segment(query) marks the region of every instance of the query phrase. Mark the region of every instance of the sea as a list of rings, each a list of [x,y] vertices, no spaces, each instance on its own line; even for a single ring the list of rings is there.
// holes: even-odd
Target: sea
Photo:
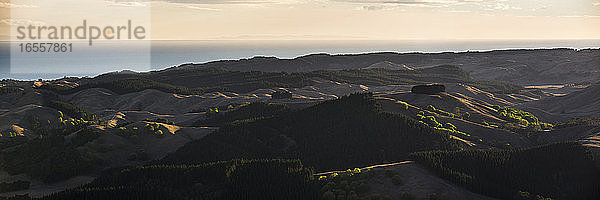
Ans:
[[[233,60],[263,56],[271,56],[279,58],[293,58],[309,54],[324,53],[335,55],[340,54],[356,54],[378,52],[396,52],[400,53],[415,52],[426,52],[430,53],[447,52],[483,51],[513,49],[529,49],[572,48],[577,49],[600,48],[600,40],[338,40],[193,40],[155,40],[139,42],[122,41],[116,42],[98,42],[90,46],[85,42],[74,44],[73,49],[67,52],[21,52],[20,43],[10,42],[0,42],[0,79],[33,80],[43,79],[47,80],[68,77],[92,77],[105,73],[126,70],[141,72],[159,70],[188,63],[202,63],[220,60]]]

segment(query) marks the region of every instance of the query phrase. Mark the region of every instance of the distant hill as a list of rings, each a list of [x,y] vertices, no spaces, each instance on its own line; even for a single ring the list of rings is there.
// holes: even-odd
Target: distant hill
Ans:
[[[519,86],[503,82],[476,81],[468,73],[456,66],[448,65],[440,65],[432,67],[422,68],[413,70],[369,69],[325,70],[292,73],[282,72],[240,71],[233,71],[217,68],[206,68],[192,69],[178,68],[142,73],[110,73],[101,75],[94,78],[85,78],[70,80],[77,83],[75,87],[62,84],[63,80],[59,80],[40,86],[39,88],[56,92],[60,94],[72,94],[85,89],[94,88],[104,88],[120,94],[124,94],[149,89],[154,89],[169,93],[188,94],[199,94],[216,91],[241,93],[261,89],[277,87],[298,88],[313,85],[319,80],[327,80],[344,83],[361,84],[371,86],[423,84],[430,83],[463,83],[477,85],[495,92],[504,92],[521,88]]]
[[[375,69],[379,68],[381,69],[400,70],[413,70],[415,69],[411,67],[406,65],[402,65],[394,63],[388,61],[384,61],[376,63],[362,69]]]
[[[459,66],[470,74],[476,79],[485,80],[498,80],[507,81],[519,84],[536,84],[569,83],[600,80],[600,72],[598,68],[600,64],[600,49],[575,50],[571,49],[546,49],[524,50],[501,50],[481,52],[411,53],[395,53],[391,52],[345,55],[313,54],[290,59],[280,59],[273,57],[256,57],[248,59],[218,61],[201,64],[186,64],[169,70],[208,68],[216,67],[236,71],[303,72],[321,70],[334,70],[372,68],[384,68],[389,69],[404,65],[420,68],[446,64]]]
[[[531,110],[548,113],[554,116],[558,119],[569,119],[573,117],[600,117],[600,83],[596,83],[580,91],[577,91],[564,96],[553,97],[527,103],[522,106]]]

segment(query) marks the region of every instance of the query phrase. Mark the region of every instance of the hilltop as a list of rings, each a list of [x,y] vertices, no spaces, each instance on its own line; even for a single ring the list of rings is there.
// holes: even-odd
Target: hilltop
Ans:
[[[398,69],[404,65],[413,68],[421,68],[442,65],[453,65],[458,66],[479,80],[498,80],[512,82],[518,84],[552,84],[590,82],[600,81],[600,73],[597,67],[600,63],[600,49],[587,49],[583,50],[565,49],[523,49],[519,50],[501,50],[473,52],[415,53],[394,53],[390,52],[346,55],[313,54],[290,59],[281,59],[273,57],[255,57],[249,59],[218,61],[201,64],[188,64],[177,67],[171,70],[186,69],[213,68],[212,67],[238,71],[303,72],[321,70],[336,70],[368,68],[373,67]]]
[[[582,90],[573,92],[567,95],[554,97],[531,102],[522,105],[522,107],[539,112],[544,112],[549,114],[558,119],[569,119],[575,117],[600,117],[600,83],[595,83]]]

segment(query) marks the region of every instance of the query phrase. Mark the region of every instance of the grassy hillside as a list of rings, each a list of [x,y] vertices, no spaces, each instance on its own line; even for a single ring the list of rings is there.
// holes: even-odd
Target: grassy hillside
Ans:
[[[257,102],[249,103],[249,102],[236,106],[230,104],[226,107],[222,108],[217,107],[208,109],[206,112],[207,114],[207,119],[198,121],[193,124],[199,126],[220,126],[240,120],[252,120],[271,117],[286,113],[290,111],[290,109],[287,105],[274,103]]]
[[[279,72],[269,72],[251,71],[247,72],[235,71],[213,68],[187,69],[171,69],[146,73],[126,74],[105,74],[91,79],[85,78],[78,80],[81,85],[76,87],[69,87],[59,84],[51,84],[45,85],[39,88],[50,90],[63,94],[69,94],[77,92],[83,89],[94,88],[104,88],[120,94],[135,92],[147,89],[156,89],[165,92],[187,94],[198,94],[215,91],[248,92],[258,89],[277,87],[285,87],[298,88],[314,84],[314,79],[322,79],[350,83],[378,86],[394,84],[421,84],[434,82],[463,83],[482,87],[497,92],[501,92],[520,89],[519,86],[503,82],[483,81],[475,81],[466,72],[455,66],[445,65],[435,67],[413,70],[365,69],[335,70],[325,70],[293,73]]]
[[[543,99],[539,101],[535,101],[522,106],[530,109],[538,109],[556,115],[568,117],[600,117],[600,83],[594,83],[584,89],[570,93],[567,95]]]
[[[162,162],[188,164],[240,158],[254,159],[259,158],[299,158],[305,163],[319,170],[332,169],[341,169],[379,163],[387,161],[395,161],[407,159],[410,152],[442,149],[447,150],[458,149],[459,145],[446,134],[431,128],[408,117],[381,112],[378,104],[370,94],[354,94],[335,100],[327,101],[312,107],[271,118],[240,122],[225,126],[216,132],[201,139],[187,144],[165,158]]]
[[[55,119],[41,119],[36,116],[29,116],[26,121],[22,122],[24,128],[28,130],[30,138],[12,133],[8,134],[4,137],[0,137],[0,168],[12,175],[24,173],[33,178],[38,179],[44,182],[54,182],[63,180],[71,177],[88,173],[98,168],[102,161],[97,156],[81,151],[77,150],[77,148],[101,135],[100,130],[90,127],[99,123],[96,115],[69,103],[57,101],[50,101],[49,106],[57,109]],[[70,135],[75,132],[77,134],[66,140],[66,136]]]
[[[153,89],[158,90],[163,92],[187,94],[200,93],[204,92],[200,90],[192,90],[188,88],[179,86],[175,86],[170,84],[157,82],[152,80],[141,78],[128,78],[126,79],[122,79],[111,81],[96,82],[92,82],[76,87],[68,87],[63,85],[53,84],[44,85],[38,88],[56,92],[60,94],[70,94],[78,92],[85,89],[96,88],[102,88],[110,90],[118,94],[125,94],[129,93],[136,92],[148,89]]]
[[[525,149],[507,150],[477,150],[455,151],[436,151],[415,153],[411,156],[415,161],[428,168],[445,178],[462,185],[474,191],[487,195],[503,199],[534,199],[538,196],[555,199],[600,199],[600,171],[594,163],[594,159],[587,148],[577,143],[561,143]]]

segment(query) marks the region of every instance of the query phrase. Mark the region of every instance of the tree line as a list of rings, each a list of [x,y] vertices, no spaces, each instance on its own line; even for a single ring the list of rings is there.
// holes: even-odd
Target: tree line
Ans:
[[[263,199],[268,200],[289,199],[293,200],[318,199],[318,187],[313,176],[314,172],[311,168],[305,166],[298,160],[269,159],[253,160],[237,160],[223,161],[189,165],[155,165],[131,167],[106,171],[102,176],[90,183],[79,187],[52,194],[42,198],[43,200],[94,199],[176,199],[213,199],[217,200],[238,199]]]
[[[537,196],[556,199],[600,199],[600,171],[594,162],[594,158],[587,148],[576,142],[566,142],[524,149],[504,150],[474,150],[452,151],[434,151],[414,153],[411,155],[412,159],[436,173],[442,177],[462,185],[473,191],[501,199],[535,199]]]

